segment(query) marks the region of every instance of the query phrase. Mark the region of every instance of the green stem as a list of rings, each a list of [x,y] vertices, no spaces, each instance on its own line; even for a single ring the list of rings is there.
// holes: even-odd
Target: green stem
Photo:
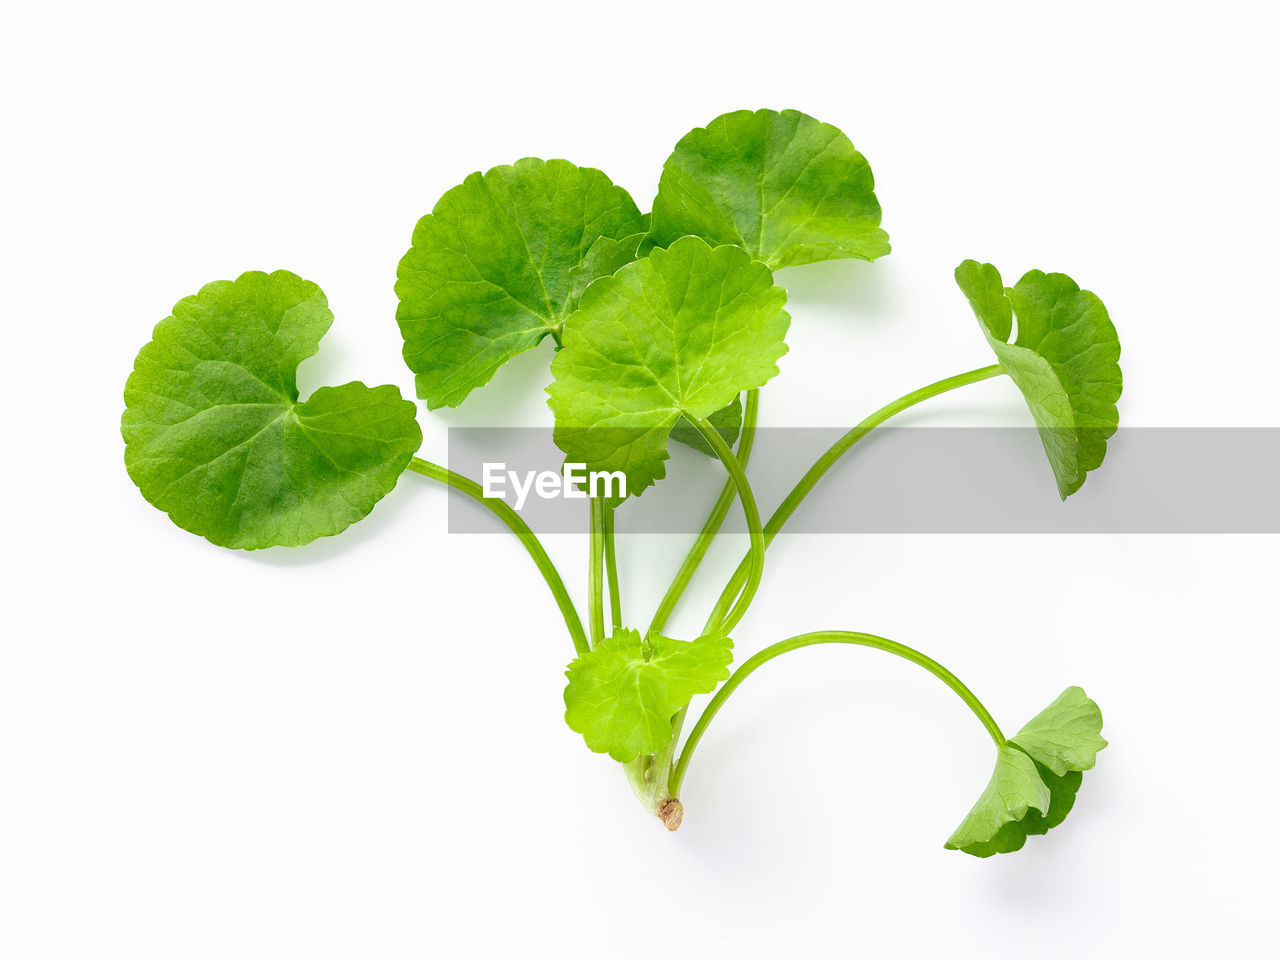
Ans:
[[[716,693],[692,729],[669,779],[668,787],[671,797],[677,797],[690,759],[708,725],[731,694],[748,676],[765,663],[783,654],[803,647],[825,643],[840,643],[871,647],[899,656],[922,667],[941,680],[960,697],[981,722],[998,747],[1005,745],[1005,737],[989,712],[972,692],[952,673],[936,661],[905,645],[870,634],[842,631],[820,631],[793,637],[770,646],[745,661]]]
[[[736,486],[730,477],[725,483],[719,496],[699,535],[690,549],[655,613],[649,629],[649,634],[660,633],[691,581],[695,573],[721,527],[735,498]],[[743,416],[741,436],[736,455],[739,463],[745,471],[754,442],[758,409],[759,389],[748,390]]]
[[[604,556],[610,600],[611,629],[615,633],[623,628],[621,598],[617,563],[615,537],[614,510],[612,503],[606,501],[604,505],[603,518]]]
[[[764,527],[765,546],[769,545],[806,497],[834,464],[860,440],[875,428],[899,413],[923,401],[957,388],[999,376],[1005,372],[998,363],[941,380],[911,392],[880,408],[847,432],[815,462],[774,512]],[[713,632],[718,624],[726,620],[726,613],[750,576],[751,558],[747,556],[740,564],[723,591],[708,620],[707,632]]]
[[[591,497],[589,501],[590,521],[588,582],[588,614],[591,644],[593,648],[599,645],[604,638],[603,581],[604,529],[604,503],[600,498]]]
[[[407,469],[442,483],[482,504],[498,517],[519,539],[534,561],[551,591],[561,612],[578,656],[585,655],[590,649],[582,622],[559,573],[539,540],[520,515],[503,500],[484,497],[482,485],[435,463],[413,456]]]
[[[746,580],[737,601],[728,615],[716,624],[716,630],[723,635],[733,628],[746,612],[762,577],[765,546],[765,540],[757,504],[749,483],[739,461],[718,431],[704,419],[695,417],[686,412],[686,416],[702,435],[725,467],[737,491],[746,521],[750,542]]]
[[[725,483],[717,500],[700,533],[688,552],[660,604],[649,627],[649,634],[661,632],[719,531],[735,498],[737,488],[731,476]],[[625,766],[632,788],[650,812],[661,817],[667,803],[672,799],[666,783],[671,771],[672,760],[688,709],[685,704],[672,719],[672,737],[667,746],[657,754],[641,757]],[[736,458],[745,471],[754,442],[760,390],[752,388],[747,394]]]

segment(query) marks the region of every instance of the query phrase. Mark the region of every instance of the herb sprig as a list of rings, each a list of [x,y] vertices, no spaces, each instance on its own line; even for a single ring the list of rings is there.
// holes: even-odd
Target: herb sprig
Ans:
[[[1101,463],[1117,423],[1120,345],[1101,300],[1064,275],[1031,270],[1009,289],[994,266],[966,259],[954,274],[997,361],[913,390],[866,416],[819,458],[765,521],[748,476],[762,387],[776,375],[790,321],[776,272],[828,259],[876,259],[890,253],[870,165],[840,130],[795,110],[727,113],[682,138],[666,162],[650,216],[602,172],[560,160],[525,159],[466,177],[421,218],[397,271],[398,321],[417,394],[431,408],[459,405],[512,358],[551,337],[556,346],[548,388],[557,444],[571,462],[626,475],[626,498],[589,497],[587,522],[590,557],[585,621],[536,534],[507,502],[485,497],[480,483],[415,455],[422,441],[414,404],[394,386],[369,387],[358,381],[298,396],[296,367],[316,351],[333,318],[320,287],[283,270],[212,283],[177,304],[140,352],[125,389],[125,464],[144,497],[181,527],[229,549],[299,546],[340,532],[369,513],[407,471],[446,485],[491,510],[523,543],[556,600],[576,655],[567,668],[566,721],[591,749],[620,763],[643,805],[674,830],[684,817],[679,789],[711,720],[752,673],[778,656],[828,642],[865,647],[906,659],[934,675],[967,705],[993,740],[997,755],[991,782],[945,845],[981,857],[1014,850],[1063,821],[1105,741],[1098,706],[1073,685],[1009,739],[972,691],[941,664],[903,644],[866,633],[832,630],[807,633],[767,646],[732,670],[735,633],[762,583],[768,546],[827,471],[869,433],[919,402],[1005,374],[1022,391],[1063,499],[1075,492]],[[672,438],[721,460],[725,486],[643,633],[624,616],[614,541],[614,513],[663,478]],[[721,591],[698,637],[672,638],[664,630],[736,500],[745,516],[751,547]],[[714,694],[682,741],[682,730],[692,699]]]

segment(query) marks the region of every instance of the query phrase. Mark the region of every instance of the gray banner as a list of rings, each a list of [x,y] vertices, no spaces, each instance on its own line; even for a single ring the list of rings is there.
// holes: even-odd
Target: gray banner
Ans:
[[[1106,462],[1064,503],[1061,499],[1039,435],[1034,428],[880,428],[862,440],[825,475],[784,528],[797,533],[1280,533],[1280,428],[1131,428],[1119,430],[1107,443]],[[491,492],[501,495],[539,533],[583,532],[587,524],[586,500],[564,496],[563,457],[547,428],[452,428],[449,435],[449,467],[480,482],[487,475]],[[615,514],[618,533],[697,533],[727,476],[718,460],[673,441],[665,479],[625,502]],[[844,429],[759,429],[747,473],[765,520],[815,461],[845,433]],[[467,497],[450,499],[449,524],[451,532],[493,532],[504,529]],[[745,529],[740,510],[735,504],[724,529],[741,533]]]

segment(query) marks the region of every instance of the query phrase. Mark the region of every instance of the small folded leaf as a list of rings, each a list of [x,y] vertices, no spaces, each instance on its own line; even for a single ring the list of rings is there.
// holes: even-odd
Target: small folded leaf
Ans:
[[[773,284],[769,269],[736,246],[712,247],[698,237],[686,237],[588,286],[579,308],[564,328],[564,345],[552,362],[553,383],[548,389],[556,423],[554,440],[570,461],[585,463],[590,470],[625,472],[628,494],[636,495],[665,474],[668,435],[682,415],[706,418],[732,403],[741,391],[760,386],[778,372],[776,362],[787,350],[784,339],[790,318],[783,309],[786,292]]]
[[[743,411],[740,395],[727,406],[707,417],[708,422],[732,449],[735,444],[741,431]],[[715,456],[714,450],[693,424],[682,416],[676,423],[671,432],[671,439],[691,447],[709,456]]]
[[[875,259],[890,252],[887,234],[880,228],[881,209],[874,192],[874,180],[869,164],[840,130],[797,111],[745,110],[719,116],[704,128],[696,128],[680,140],[665,164],[653,210],[649,242],[664,247],[683,235],[697,235],[714,244],[736,244],[774,269],[838,258]]]
[[[183,528],[222,546],[247,549],[300,544],[338,533],[363,517],[392,489],[422,441],[413,402],[403,399],[395,386],[368,387],[359,382],[317,389],[305,402],[299,402],[295,373],[300,362],[315,353],[333,318],[320,287],[286,271],[245,273],[235,281],[217,281],[179,302],[139,353],[125,389],[126,409],[122,418],[126,468],[145,498]]]
[[[996,267],[967,259],[954,273],[999,361],[1022,392],[1035,421],[1063,500],[1082,486],[1087,473],[1102,464],[1107,444],[1119,424],[1116,403],[1121,393],[1120,344],[1102,301],[1090,292],[1081,290],[1067,275],[1029,271],[1012,289],[1004,289]],[[1018,334],[1012,343],[1008,342],[1016,313]]]
[[[1060,777],[1071,771],[1084,771],[1094,768],[1097,753],[1108,744],[1100,734],[1103,722],[1100,709],[1077,685],[1066,689],[1056,700],[1019,730],[1011,740],[1039,763]]]
[[[647,223],[626,191],[615,185],[599,170],[575,166],[567,161],[530,158],[473,175],[446,193],[415,228],[411,248],[402,259],[397,272],[398,320],[403,337],[405,362],[416,375],[417,393],[432,408],[459,405],[472,390],[485,384],[505,362],[560,331],[573,306],[571,272],[581,264],[601,237],[619,239],[644,232]]]
[[[1016,736],[998,750],[996,770],[978,801],[945,845],[979,857],[1019,850],[1029,835],[1041,835],[1063,822],[1072,808],[1082,780],[1082,771],[1093,768],[1097,752],[1108,744],[1100,735],[1102,720],[1100,709],[1080,688],[1072,686],[1022,728]]]
[[[710,692],[728,676],[732,655],[732,641],[722,637],[707,637],[692,643],[654,635],[644,642],[636,630],[621,630],[569,665],[565,693],[566,721],[570,728],[583,736],[589,748],[625,764],[642,754],[654,753],[669,743],[673,734],[671,718],[696,695]]]

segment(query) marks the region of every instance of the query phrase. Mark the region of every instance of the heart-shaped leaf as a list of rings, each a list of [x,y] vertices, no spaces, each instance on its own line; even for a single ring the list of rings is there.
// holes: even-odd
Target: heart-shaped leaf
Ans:
[[[955,271],[956,281],[968,299],[999,362],[1021,390],[1034,419],[1063,500],[1081,487],[1088,472],[1100,466],[1119,421],[1116,404],[1122,389],[1119,339],[1101,300],[1063,274],[1028,271],[1012,289],[1005,289],[995,266],[966,259]],[[1012,343],[1008,342],[1016,314],[1017,334]]]
[[[880,227],[881,209],[874,192],[874,180],[869,164],[840,130],[795,110],[744,110],[719,116],[704,128],[696,128],[679,141],[664,166],[654,204],[649,241],[663,247],[683,235],[697,235],[714,244],[736,244],[774,269],[838,258],[875,259],[891,252],[887,235]]]
[[[122,419],[126,467],[145,498],[183,528],[222,546],[249,549],[300,544],[338,533],[363,517],[392,489],[422,441],[413,402],[403,399],[395,386],[368,387],[359,382],[319,389],[300,403],[295,379],[299,362],[314,354],[333,317],[319,287],[286,271],[246,273],[234,281],[213,282],[177,304],[139,353],[125,390],[126,409]]]
[[[628,494],[638,494],[665,474],[668,436],[681,415],[705,418],[729,405],[741,391],[760,386],[778,372],[776,362],[787,350],[784,339],[790,318],[783,309],[786,291],[774,285],[769,269],[736,246],[712,247],[700,238],[686,237],[591,284],[564,330],[564,345],[551,364],[555,380],[548,390],[556,422],[555,441],[570,461],[585,463],[592,470],[625,472]]]
[[[644,642],[636,630],[621,630],[569,665],[565,693],[566,721],[572,730],[583,735],[588,747],[625,764],[642,754],[652,754],[669,743],[673,734],[671,718],[697,694],[708,693],[729,676],[733,644],[726,637],[708,637],[693,643],[654,635]]]
[[[998,750],[996,768],[985,791],[944,846],[982,857],[1019,850],[1025,843],[1027,836],[1043,834],[1063,822],[1072,808],[1085,771],[1094,767],[1097,752],[1108,744],[1100,735],[1102,717],[1098,706],[1078,687],[1070,687]]]
[[[432,408],[459,405],[473,389],[486,384],[501,365],[550,336],[557,337],[573,305],[571,274],[601,237],[619,239],[645,231],[646,223],[627,192],[614,184],[600,171],[559,160],[528,158],[473,175],[446,193],[415,228],[411,247],[400,262],[397,275],[397,317],[403,337],[405,362],[416,375],[417,393]]]

